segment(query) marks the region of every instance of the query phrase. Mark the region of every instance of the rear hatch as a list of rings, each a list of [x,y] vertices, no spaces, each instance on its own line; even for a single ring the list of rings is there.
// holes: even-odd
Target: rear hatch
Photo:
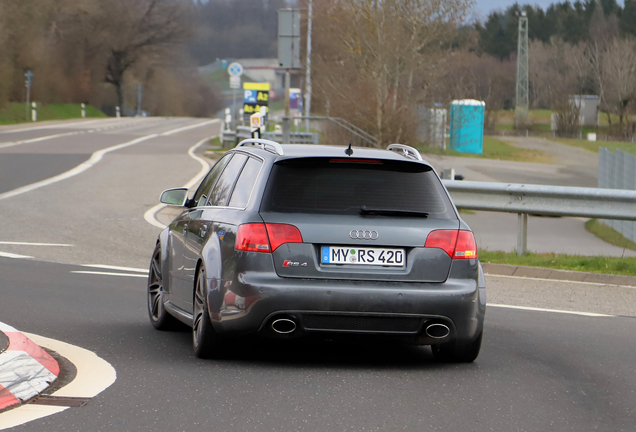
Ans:
[[[276,163],[270,175],[259,213],[266,223],[290,224],[299,229],[303,243],[283,243],[272,253],[277,274],[282,277],[298,278],[436,282],[446,281],[452,260],[443,249],[424,247],[428,235],[432,230],[446,229],[459,230],[459,221],[445,190],[430,166],[416,162],[388,160],[341,158],[301,158],[286,160]]]

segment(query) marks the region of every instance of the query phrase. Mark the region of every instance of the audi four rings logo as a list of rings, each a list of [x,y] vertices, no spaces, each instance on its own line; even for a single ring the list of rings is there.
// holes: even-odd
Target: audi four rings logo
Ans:
[[[378,232],[373,230],[374,231],[358,230],[351,230],[349,234],[352,239],[372,240],[376,240],[379,236]]]

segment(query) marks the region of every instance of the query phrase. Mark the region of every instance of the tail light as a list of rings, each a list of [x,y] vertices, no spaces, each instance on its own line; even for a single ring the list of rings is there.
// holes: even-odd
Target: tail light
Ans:
[[[270,253],[271,249],[265,225],[261,223],[251,223],[249,224],[244,224],[239,226],[236,239],[235,249],[240,251],[263,252]]]
[[[287,243],[302,243],[303,241],[302,237],[298,228],[292,225],[284,224],[266,224],[267,231],[269,238],[272,252],[276,250],[281,245]]]
[[[434,230],[428,236],[424,247],[439,248],[445,251],[452,259],[473,259],[477,258],[477,248],[473,233],[471,231],[455,230]]]
[[[292,225],[284,224],[274,224],[250,223],[239,226],[236,239],[235,249],[239,251],[261,252],[270,253],[274,251],[281,245],[287,243],[303,243],[302,237],[298,228]]]
[[[458,230],[436,230],[429,233],[424,247],[435,248],[439,248],[443,250],[451,257],[453,257],[456,243],[457,243],[457,238]]]
[[[458,236],[457,242],[453,258],[456,259],[473,259],[477,258],[477,251],[476,242],[473,233],[470,231],[461,231],[460,229]]]

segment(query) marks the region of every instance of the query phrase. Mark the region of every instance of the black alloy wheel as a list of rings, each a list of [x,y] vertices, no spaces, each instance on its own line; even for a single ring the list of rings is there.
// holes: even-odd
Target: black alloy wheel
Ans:
[[[163,280],[161,268],[161,245],[157,244],[153,254],[149,269],[147,297],[148,301],[148,311],[150,320],[153,326],[159,330],[172,330],[178,321],[165,310],[163,298],[164,297]]]
[[[442,362],[457,363],[469,363],[474,361],[478,357],[480,350],[482,341],[483,329],[474,341],[464,344],[457,344],[456,342],[452,342],[436,345],[431,345],[431,349],[435,360]]]
[[[206,280],[206,274],[205,270],[202,266],[199,271],[195,286],[194,299],[193,341],[193,346],[195,354],[198,358],[209,358],[216,357],[219,352],[220,338],[214,329],[210,317],[207,299]]]

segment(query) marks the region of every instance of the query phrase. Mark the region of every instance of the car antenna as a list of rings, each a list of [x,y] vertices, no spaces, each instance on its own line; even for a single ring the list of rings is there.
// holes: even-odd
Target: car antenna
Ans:
[[[345,150],[345,154],[348,154],[346,155],[351,156],[353,153],[352,145],[350,142],[349,145],[347,149]]]

